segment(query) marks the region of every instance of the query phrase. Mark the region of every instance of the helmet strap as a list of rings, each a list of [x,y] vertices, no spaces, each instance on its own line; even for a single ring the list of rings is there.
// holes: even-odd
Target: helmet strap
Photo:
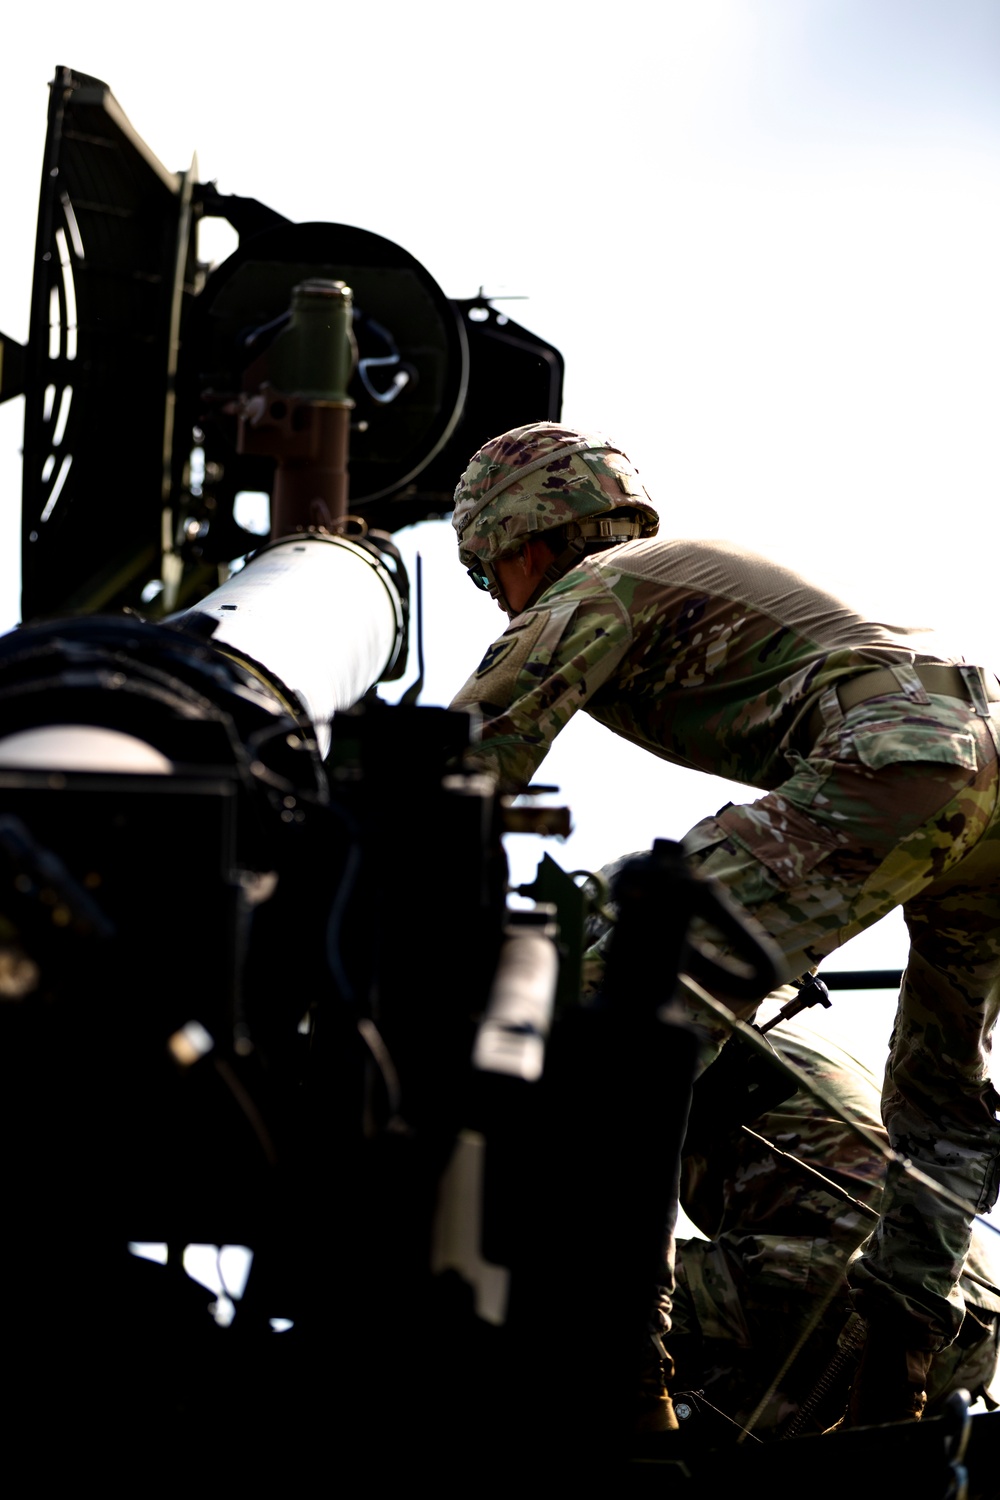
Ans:
[[[588,549],[586,539],[576,536],[561,553],[554,557],[553,561],[546,570],[537,587],[524,606],[525,610],[533,607],[544,592],[568,571],[579,562]],[[544,538],[544,533],[537,533]]]
[[[533,607],[544,592],[587,555],[607,550],[627,540],[634,539],[642,534],[644,523],[641,518],[630,520],[618,518],[601,517],[593,520],[567,524],[566,533],[572,532],[568,545],[556,556],[545,572],[538,586],[524,606],[525,610]],[[544,539],[545,532],[534,533]]]

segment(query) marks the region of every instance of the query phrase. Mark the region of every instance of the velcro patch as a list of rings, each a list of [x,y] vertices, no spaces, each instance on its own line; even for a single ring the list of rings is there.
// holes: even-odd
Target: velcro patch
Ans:
[[[536,646],[551,615],[551,611],[543,610],[526,614],[524,625],[516,625],[490,646],[471,680],[479,686],[485,679],[489,679],[488,695],[493,702],[509,705],[513,697],[520,672]]]
[[[495,668],[514,648],[518,643],[518,636],[501,638],[490,646],[474,674],[477,679],[483,676]]]

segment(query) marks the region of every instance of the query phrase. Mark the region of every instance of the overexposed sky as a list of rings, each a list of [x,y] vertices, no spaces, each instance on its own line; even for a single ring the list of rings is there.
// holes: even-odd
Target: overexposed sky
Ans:
[[[858,600],[881,619],[941,623],[967,657],[1000,656],[993,593],[1000,385],[1000,7],[988,0],[620,0],[613,6],[552,0],[370,5],[171,4],[140,25],[134,5],[56,1],[20,17],[0,103],[4,148],[4,231],[0,239],[0,329],[25,339],[48,83],[58,63],[105,78],[134,125],[169,168],[185,168],[197,150],[201,177],[299,220],[325,219],[360,225],[405,245],[453,297],[485,290],[527,296],[508,312],[561,349],[566,361],[565,417],[611,431],[640,466],[669,534],[728,537],[775,556]],[[562,787],[580,831],[553,855],[568,867],[590,866],[685,828],[733,796],[732,788],[655,761],[578,715],[539,774]],[[450,525],[436,522],[400,538],[425,554],[427,702],[447,702],[504,622],[457,568]],[[21,402],[0,406],[0,628],[16,622]],[[901,925],[890,920],[843,955],[845,966],[902,964]],[[517,879],[527,879],[538,849],[523,839],[512,854]]]

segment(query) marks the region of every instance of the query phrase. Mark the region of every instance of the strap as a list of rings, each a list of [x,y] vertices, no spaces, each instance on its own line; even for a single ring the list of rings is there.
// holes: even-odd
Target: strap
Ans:
[[[837,690],[839,701],[844,710],[875,697],[900,692],[900,684],[891,668],[878,668],[858,675],[838,685]],[[912,669],[927,692],[972,701],[973,696],[968,687],[961,666],[941,663],[914,664]],[[980,669],[975,669],[981,680],[987,701],[1000,701],[1000,686],[995,678]]]
[[[640,537],[646,523],[643,519],[616,519],[612,517],[597,517],[592,520],[566,523],[567,536],[580,537],[587,539],[622,538],[634,539]]]
[[[565,549],[555,557],[543,576],[537,588],[524,606],[525,610],[533,608],[544,592],[587,555],[589,543],[603,541],[612,544],[641,536],[645,522],[640,516],[630,519],[599,517],[587,521],[565,523],[564,528],[569,541]],[[532,534],[545,539],[545,531]]]
[[[1000,701],[1000,684],[992,674],[979,667],[963,664],[958,669],[962,677],[968,695],[980,716],[987,720],[991,718],[990,703]]]
[[[1000,703],[1000,684],[994,676],[983,669],[940,663],[907,664],[928,693],[958,698],[975,706],[976,696],[966,682],[965,673],[974,672],[987,701]],[[899,680],[892,668],[873,668],[835,685],[836,696],[843,711],[874,698],[904,692]],[[824,722],[821,710],[817,704],[810,715],[808,732],[810,744],[815,743],[822,731]]]

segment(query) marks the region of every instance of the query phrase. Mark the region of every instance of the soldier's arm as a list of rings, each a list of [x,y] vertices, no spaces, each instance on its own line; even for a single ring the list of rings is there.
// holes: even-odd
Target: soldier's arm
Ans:
[[[496,776],[503,790],[516,791],[528,784],[560,729],[614,675],[632,639],[632,627],[627,611],[614,595],[585,575],[576,589],[565,590],[547,606],[522,613],[488,650],[479,666],[452,702],[452,708],[477,711],[482,721],[482,740],[471,757],[474,764]]]

